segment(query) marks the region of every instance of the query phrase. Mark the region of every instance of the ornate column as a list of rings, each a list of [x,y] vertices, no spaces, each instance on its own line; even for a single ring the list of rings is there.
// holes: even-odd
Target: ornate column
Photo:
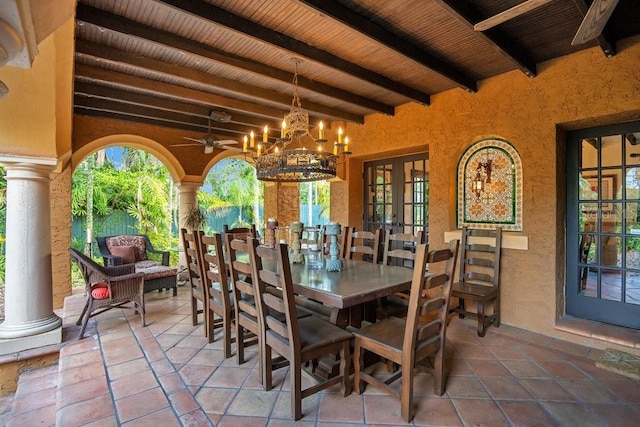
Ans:
[[[0,326],[0,354],[6,354],[28,349],[61,342],[62,321],[53,311],[51,231],[50,174],[58,162],[54,159],[30,159],[33,163],[6,158],[0,158],[0,163],[5,167],[7,186],[6,235],[5,320]]]
[[[183,221],[184,219],[192,208],[197,207],[197,192],[202,185],[202,183],[190,182],[181,182],[175,184],[179,191],[179,228],[183,228]],[[187,263],[182,244],[182,239],[179,233],[179,265],[181,266],[187,267]]]

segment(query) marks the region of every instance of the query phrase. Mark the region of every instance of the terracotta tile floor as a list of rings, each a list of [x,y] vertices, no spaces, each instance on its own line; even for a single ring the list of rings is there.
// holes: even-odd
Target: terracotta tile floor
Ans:
[[[66,300],[64,321],[66,342],[61,351],[59,365],[22,374],[16,396],[0,400],[0,423],[9,426],[194,426],[319,426],[405,425],[400,418],[398,401],[370,387],[361,395],[341,396],[336,388],[303,399],[303,420],[293,424],[290,417],[287,369],[274,372],[275,389],[266,393],[258,383],[255,348],[249,348],[247,363],[237,366],[235,357],[224,359],[219,340],[208,345],[201,325],[192,327],[187,287],[181,287],[176,298],[167,293],[147,294],[147,328],[141,328],[139,316],[115,309],[91,320],[85,340],[75,340],[79,329],[74,322],[84,303],[82,294]],[[594,363],[603,352],[504,325],[499,328],[490,327],[485,338],[476,337],[474,321],[454,318],[448,330],[448,373],[445,396],[434,396],[432,376],[419,371],[415,384],[416,415],[412,425],[559,426],[636,426],[640,420],[640,382],[596,368]]]

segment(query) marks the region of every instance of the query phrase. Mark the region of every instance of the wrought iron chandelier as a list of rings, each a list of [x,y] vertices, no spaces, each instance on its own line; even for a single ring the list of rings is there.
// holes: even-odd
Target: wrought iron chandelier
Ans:
[[[263,128],[262,143],[255,143],[255,135],[252,130],[250,135],[244,137],[243,150],[246,159],[253,162],[256,168],[257,179],[264,181],[291,182],[303,182],[324,180],[336,177],[336,167],[350,153],[348,137],[343,137],[342,127],[338,129],[338,139],[333,142],[333,151],[325,151],[325,140],[323,121],[318,122],[318,138],[314,140],[309,131],[310,127],[308,111],[302,108],[298,91],[298,74],[297,67],[301,60],[294,57],[295,70],[293,80],[293,98],[290,112],[285,115],[282,124],[280,137],[270,142],[268,135],[268,125]]]

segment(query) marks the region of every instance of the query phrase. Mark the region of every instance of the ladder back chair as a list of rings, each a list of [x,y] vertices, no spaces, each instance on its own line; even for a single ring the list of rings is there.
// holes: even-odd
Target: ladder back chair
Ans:
[[[76,263],[84,279],[87,296],[87,301],[75,325],[82,325],[78,338],[83,339],[89,318],[114,308],[122,308],[134,310],[136,314],[140,312],[142,327],[146,326],[145,319],[144,294],[144,273],[136,273],[134,264],[104,267],[74,248],[70,248],[69,251],[72,258]],[[131,302],[133,307],[124,305]]]
[[[287,247],[285,244],[277,244],[275,249],[262,245],[251,245],[251,258],[258,291],[259,305],[265,332],[265,378],[264,385],[267,391],[272,388],[271,373],[271,354],[273,350],[288,360],[290,369],[291,409],[294,422],[302,418],[302,399],[336,384],[341,384],[344,397],[352,393],[349,373],[351,365],[350,342],[353,335],[346,330],[314,316],[298,318]],[[340,371],[338,375],[325,380],[321,380],[309,387],[302,389],[302,364],[339,352],[340,356]],[[268,291],[268,287],[276,287],[282,290],[279,295]],[[266,264],[277,265],[276,271],[265,268]]]
[[[258,310],[256,306],[255,290],[252,280],[252,269],[249,258],[250,246],[255,244],[256,240],[252,238],[245,240],[238,238],[232,232],[224,235],[227,254],[227,261],[229,269],[235,306],[235,320],[236,358],[239,365],[245,363],[245,348],[254,344],[258,344],[258,359],[261,382],[263,370],[261,340],[259,339],[261,327],[259,323]]]
[[[234,235],[234,238],[242,240],[246,240],[249,238],[257,238],[257,232],[255,224],[252,224],[248,227],[240,227],[230,228],[226,223],[223,227],[223,236],[230,234]]]
[[[348,235],[346,249],[348,253],[345,258],[365,260],[373,263],[374,264],[378,264],[380,260],[380,250],[382,243],[382,229],[377,229],[373,232],[364,230],[356,231],[355,228],[351,228]]]
[[[432,367],[434,378],[434,393],[441,396],[445,391],[445,352],[448,306],[451,290],[451,281],[454,275],[459,245],[459,240],[450,242],[449,248],[427,252],[427,244],[417,245],[408,309],[407,318],[390,317],[353,332],[355,338],[354,349],[354,385],[356,394],[362,393],[364,383],[374,386],[400,399],[401,405],[401,416],[407,423],[412,421],[414,415],[413,396],[414,371],[417,363],[432,358]],[[365,351],[374,353],[385,359],[398,365],[400,369],[391,373],[384,372],[375,365],[365,369],[363,364]],[[424,274],[426,263],[445,263],[444,272],[439,274]],[[399,379],[401,380],[400,391],[390,385]],[[437,288],[442,289],[432,298],[427,296]]]
[[[192,321],[192,325],[195,326],[198,324],[198,314],[202,313],[204,317],[203,324],[205,336],[208,336],[207,319],[207,299],[202,278],[202,274],[200,270],[200,266],[197,235],[201,236],[204,232],[200,231],[196,231],[190,232],[185,228],[181,228],[181,235],[186,262],[189,280]]]
[[[231,297],[231,291],[224,257],[221,233],[216,233],[212,235],[196,234],[201,269],[201,276],[203,280],[203,286],[207,303],[205,319],[207,330],[208,343],[214,342],[215,327],[221,327],[224,353],[225,358],[231,357],[231,343],[235,341],[230,332],[235,319],[234,301]]]
[[[494,230],[482,230],[463,227],[462,232],[461,255],[459,281],[452,285],[452,296],[458,298],[458,304],[451,311],[458,313],[459,317],[463,319],[466,315],[478,317],[477,333],[479,337],[485,337],[486,327],[494,323],[495,327],[500,327],[500,304],[499,281],[502,231],[499,227]],[[470,311],[466,305],[469,300],[475,302],[477,307],[476,312]],[[485,315],[485,308],[488,303],[492,303],[493,311],[491,315]]]
[[[419,231],[415,234],[405,233],[392,233],[389,229],[386,233],[383,245],[383,256],[382,263],[385,265],[395,265],[409,268],[413,268],[415,264],[416,252],[417,245],[421,244],[425,244],[425,235],[423,231]],[[410,295],[406,292],[397,292],[397,293],[381,299],[377,312],[377,318],[385,318],[391,316],[405,316],[407,312],[407,302]]]

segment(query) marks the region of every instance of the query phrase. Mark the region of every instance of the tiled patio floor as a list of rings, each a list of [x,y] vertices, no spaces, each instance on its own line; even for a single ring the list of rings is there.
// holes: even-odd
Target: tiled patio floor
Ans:
[[[176,298],[165,292],[147,294],[147,328],[141,328],[139,317],[117,309],[97,317],[88,330],[89,337],[79,341],[75,340],[79,329],[74,322],[84,303],[83,295],[69,297],[65,305],[65,336],[68,341],[61,351],[59,365],[23,374],[9,413],[3,416],[7,426],[173,426],[319,426],[406,425],[399,416],[399,401],[370,388],[361,395],[353,394],[344,399],[334,388],[303,400],[303,420],[296,423],[291,422],[287,370],[274,372],[275,389],[266,393],[258,383],[255,348],[249,354],[249,361],[238,367],[235,357],[224,359],[219,340],[208,345],[201,325],[192,327],[187,287],[181,287]],[[412,425],[472,426],[636,426],[640,421],[640,382],[594,367],[602,351],[580,346],[504,325],[499,328],[490,327],[485,338],[477,338],[473,321],[454,318],[448,330],[448,373],[445,396],[434,396],[431,375],[420,372],[415,385],[416,415]]]

